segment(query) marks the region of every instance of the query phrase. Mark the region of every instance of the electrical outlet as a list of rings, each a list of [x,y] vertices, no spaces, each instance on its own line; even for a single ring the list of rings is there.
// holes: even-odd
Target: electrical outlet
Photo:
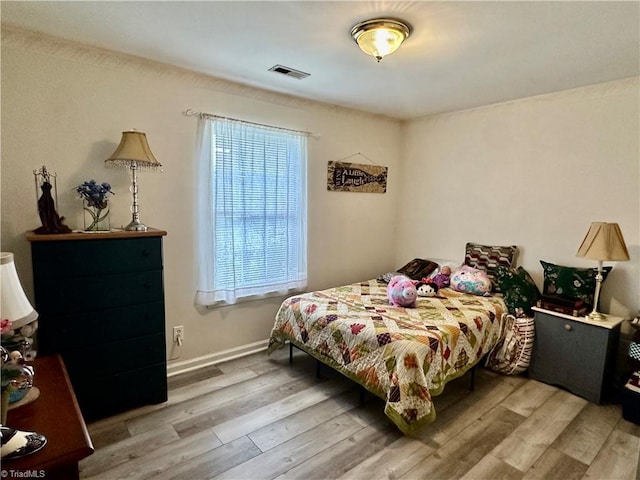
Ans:
[[[181,326],[174,326],[173,329],[173,341],[174,347],[180,347],[183,345],[184,341],[184,326],[180,325]]]

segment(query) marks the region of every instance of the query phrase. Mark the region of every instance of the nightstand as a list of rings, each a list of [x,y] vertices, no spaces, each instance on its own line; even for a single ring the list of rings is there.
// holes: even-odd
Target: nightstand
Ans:
[[[546,383],[560,386],[594,403],[601,403],[611,387],[622,318],[607,315],[603,321],[591,321],[583,317],[576,317],[535,307],[535,340],[529,370],[529,377]]]

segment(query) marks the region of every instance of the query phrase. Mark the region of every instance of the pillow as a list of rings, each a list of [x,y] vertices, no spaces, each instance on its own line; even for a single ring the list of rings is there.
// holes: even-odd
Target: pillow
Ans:
[[[399,269],[398,273],[406,276],[414,280],[420,280],[427,276],[438,268],[437,264],[429,260],[416,258],[411,261]]]
[[[479,269],[486,271],[493,284],[495,293],[501,291],[495,276],[495,271],[498,266],[510,267],[515,265],[515,258],[518,250],[516,245],[508,246],[489,246],[468,242],[465,247],[465,257],[464,264]]]
[[[492,283],[485,271],[473,268],[464,264],[463,266],[452,274],[451,278],[450,287],[459,292],[482,296],[488,294],[491,290]]]
[[[540,297],[540,293],[534,281],[527,271],[521,266],[516,269],[499,266],[496,269],[496,278],[500,289],[504,295],[504,300],[509,312],[515,316],[517,308],[522,308],[527,316],[533,316],[531,307],[535,305],[537,301]]]
[[[593,297],[595,292],[597,268],[581,268],[562,266],[540,260],[543,270],[544,278],[542,295],[558,295],[566,298],[583,300],[589,309],[593,307]],[[612,268],[611,266],[605,266],[602,273],[604,282]]]

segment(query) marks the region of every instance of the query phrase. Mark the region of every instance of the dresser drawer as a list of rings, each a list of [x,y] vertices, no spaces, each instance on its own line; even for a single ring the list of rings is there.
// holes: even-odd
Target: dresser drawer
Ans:
[[[86,383],[90,379],[104,377],[165,361],[166,355],[165,337],[164,332],[142,337],[138,337],[116,342],[107,343],[61,352],[71,379],[74,386]]]
[[[156,270],[162,270],[162,245],[160,237],[143,238],[107,239],[103,240],[32,242],[32,253],[33,263],[38,265],[37,271],[33,272],[35,277],[60,279],[66,277],[107,275],[117,273]]]
[[[36,291],[36,310],[43,314],[58,314],[98,310],[137,304],[162,301],[164,297],[163,286],[162,269],[157,271],[139,272],[91,277],[77,277],[61,279],[49,278],[34,278],[34,283]]]
[[[140,405],[161,403],[167,400],[167,378],[165,362],[130,371],[119,373],[108,377],[94,378],[89,377],[81,384],[74,383],[74,389],[85,420],[92,420],[109,416]]]
[[[38,332],[38,349],[44,355],[110,342],[157,333],[164,333],[165,329],[164,316],[164,306],[163,301],[126,307],[94,311],[88,310],[71,315],[42,315]]]

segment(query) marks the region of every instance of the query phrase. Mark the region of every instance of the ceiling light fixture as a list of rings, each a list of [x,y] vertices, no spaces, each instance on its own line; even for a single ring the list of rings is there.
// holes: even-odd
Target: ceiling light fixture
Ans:
[[[383,57],[392,53],[399,48],[403,41],[408,38],[411,32],[411,27],[406,23],[396,19],[380,18],[364,21],[359,23],[354,26],[351,31],[351,35],[363,52],[374,57],[379,62]]]

